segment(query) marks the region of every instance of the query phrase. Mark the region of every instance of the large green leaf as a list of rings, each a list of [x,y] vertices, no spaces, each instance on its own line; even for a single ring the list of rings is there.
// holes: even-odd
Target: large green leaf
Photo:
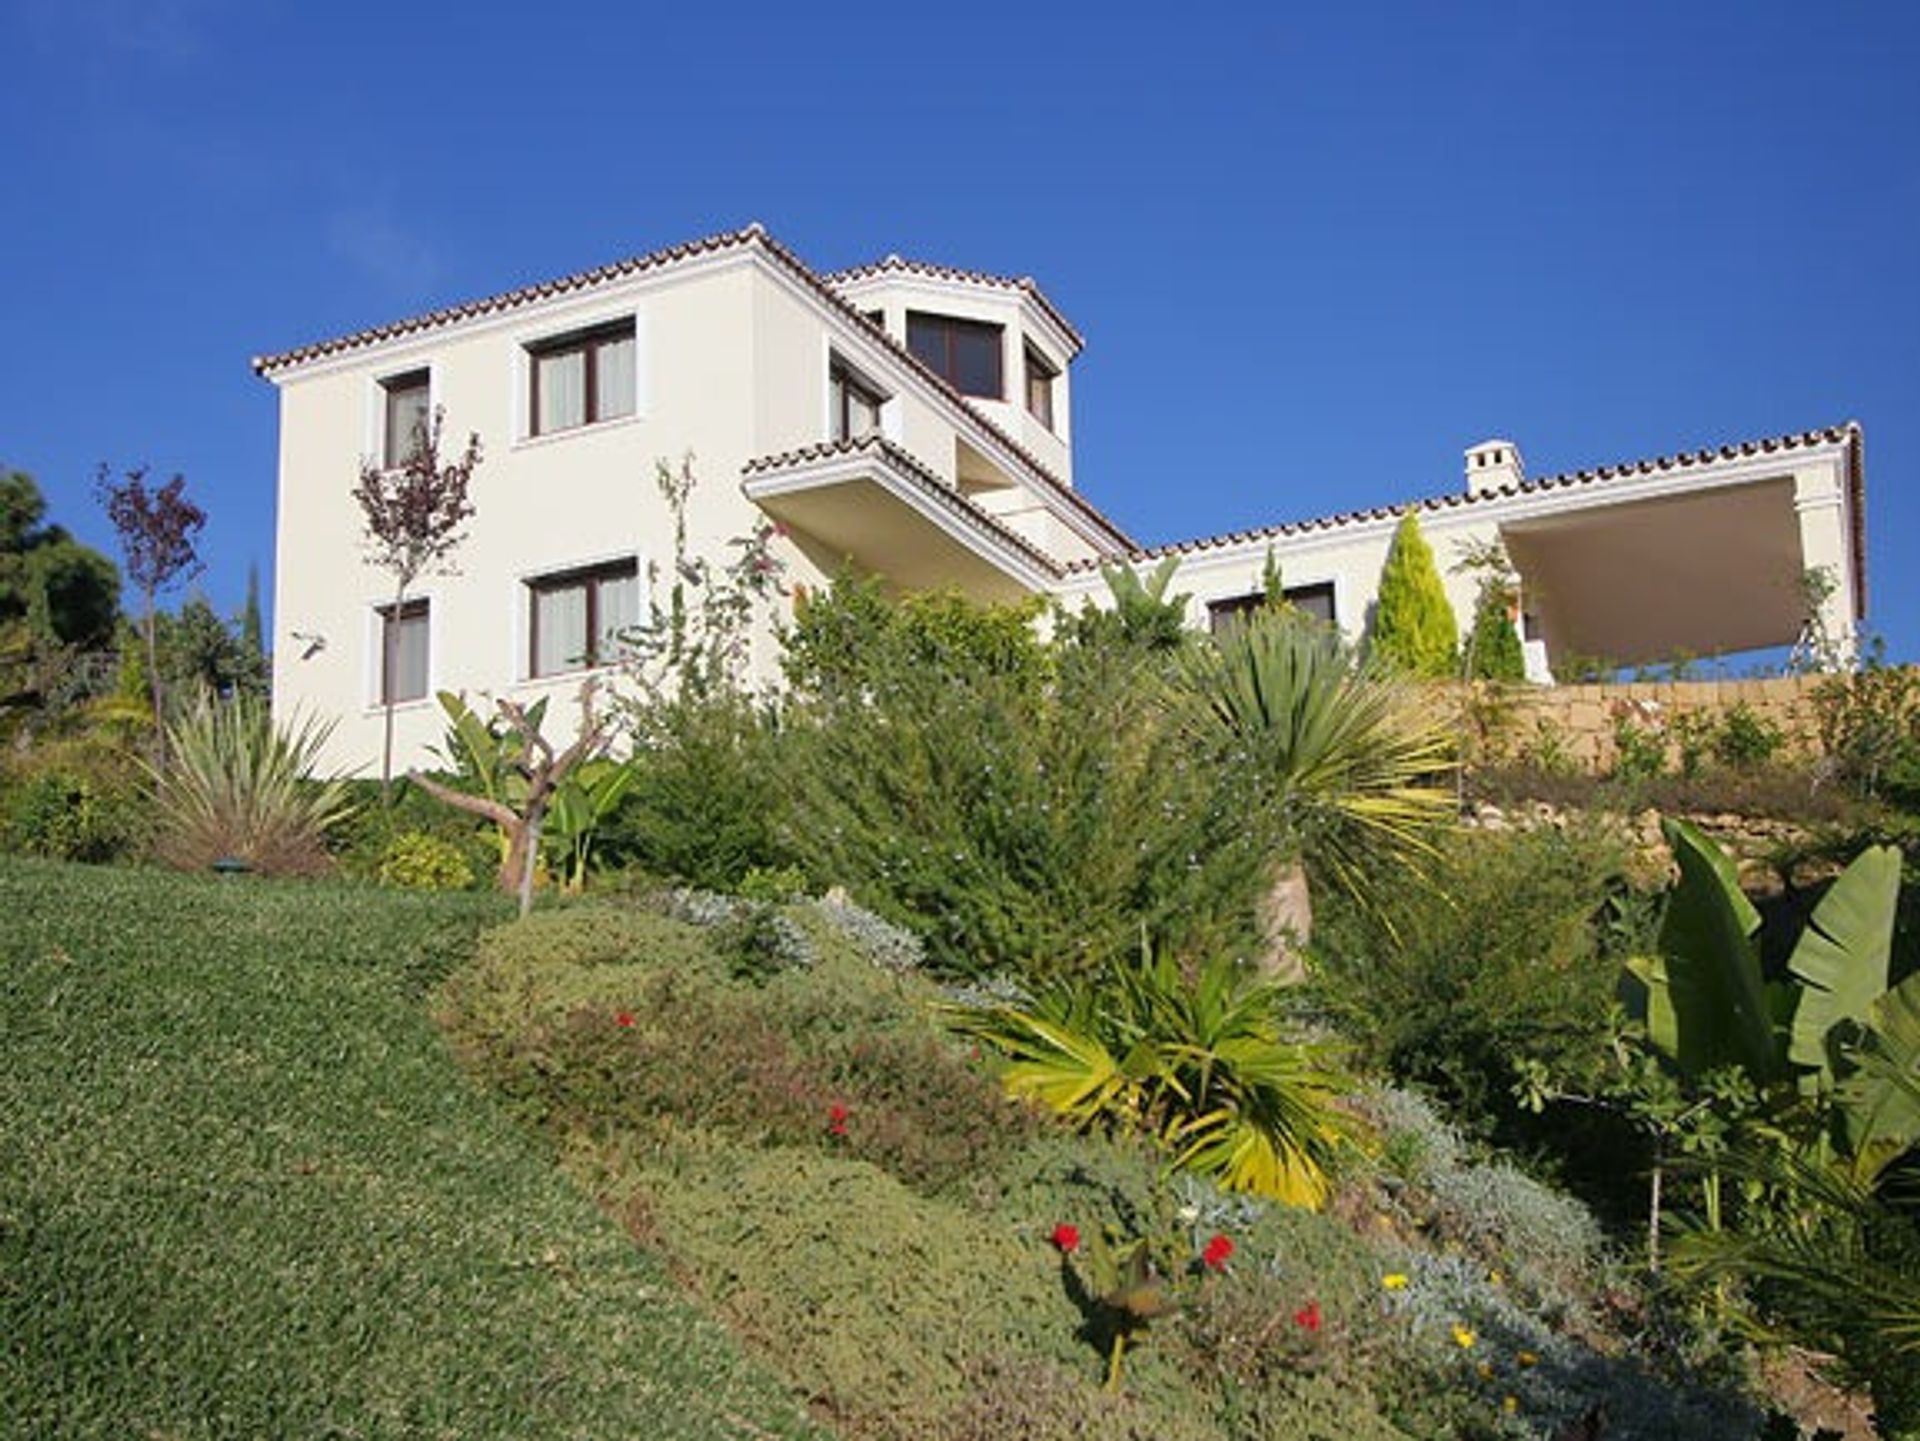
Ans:
[[[1737,1064],[1760,1084],[1776,1078],[1784,1071],[1784,1048],[1764,982],[1754,940],[1761,918],[1740,891],[1733,863],[1711,841],[1686,822],[1668,820],[1663,826],[1681,875],[1670,897],[1658,940],[1659,959],[1644,958],[1630,969],[1648,988],[1645,1017],[1651,1042],[1686,1076],[1696,1078],[1718,1068]]]
[[[1825,1079],[1832,1079],[1831,1032],[1841,1020],[1865,1021],[1869,1008],[1886,990],[1901,871],[1901,855],[1894,847],[1876,847],[1863,852],[1845,869],[1816,908],[1789,962],[1789,970],[1803,983],[1793,1017],[1789,1057],[1794,1064],[1820,1071]]]
[[[1868,1009],[1866,1035],[1850,1056],[1858,1068],[1838,1088],[1843,1132],[1857,1178],[1869,1182],[1920,1140],[1920,972],[1878,998]]]

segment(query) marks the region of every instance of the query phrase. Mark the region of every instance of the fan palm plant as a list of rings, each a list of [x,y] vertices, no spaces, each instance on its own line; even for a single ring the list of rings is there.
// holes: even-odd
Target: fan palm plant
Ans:
[[[1412,862],[1427,849],[1430,829],[1453,815],[1453,794],[1441,781],[1452,763],[1452,743],[1442,709],[1424,705],[1417,686],[1354,662],[1332,630],[1307,617],[1283,611],[1264,611],[1192,652],[1182,670],[1175,698],[1196,741],[1247,775],[1257,822],[1272,832],[1277,852],[1266,919],[1272,968],[1297,972],[1297,949],[1310,938],[1312,910],[1307,865],[1362,900],[1367,879],[1380,865]]]
[[[1879,1435],[1909,1441],[1920,1439],[1920,1199],[1911,1174],[1891,1176],[1877,1187],[1813,1154],[1754,1144],[1716,1162],[1718,1168],[1788,1198],[1789,1204],[1752,1229],[1691,1229],[1680,1235],[1671,1252],[1675,1271],[1703,1279],[1734,1278],[1748,1283],[1762,1314],[1796,1341],[1836,1355],[1846,1372],[1872,1392]],[[1908,1083],[1909,1100],[1920,1101],[1920,1091]]]
[[[1282,1029],[1279,986],[1250,967],[1224,956],[1184,969],[1168,952],[1154,957],[1144,946],[1137,962],[1117,964],[1105,976],[1062,981],[1032,1000],[984,1007],[949,1005],[944,1012],[953,1028],[997,1050],[1004,1059],[1000,1078],[1009,1094],[1045,1105],[1081,1129],[1134,1129],[1154,1137],[1177,1167],[1213,1177],[1226,1189],[1267,1195],[1296,1205],[1319,1206],[1328,1192],[1327,1169],[1351,1128],[1336,1104],[1340,1078],[1321,1049],[1289,1039]]]

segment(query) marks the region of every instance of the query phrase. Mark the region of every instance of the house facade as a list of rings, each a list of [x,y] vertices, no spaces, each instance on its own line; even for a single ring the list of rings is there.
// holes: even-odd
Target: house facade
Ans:
[[[672,515],[655,482],[656,466],[688,458],[698,481],[686,512],[689,549],[718,565],[763,518],[778,524],[775,552],[793,583],[819,587],[848,567],[902,591],[950,587],[983,599],[1053,596],[1072,607],[1107,598],[1100,567],[1182,557],[1175,589],[1191,594],[1190,622],[1203,626],[1256,592],[1271,549],[1295,599],[1356,635],[1363,629],[1398,508],[1143,549],[1075,488],[1071,371],[1083,339],[1032,282],[895,259],[836,274],[818,274],[757,225],[561,279],[255,360],[280,397],[274,692],[276,708],[336,718],[330,764],[374,765],[389,696],[401,764],[422,761],[443,730],[436,691],[553,699],[557,721],[585,676],[610,666],[616,633],[642,619],[672,560]],[[1462,491],[1416,504],[1444,569],[1457,542],[1503,538],[1522,576],[1534,663],[1544,678],[1554,654],[1575,651],[1627,660],[1791,642],[1804,617],[1799,578],[1810,567],[1835,576],[1826,604],[1837,635],[1864,611],[1861,435],[1846,427],[1546,480],[1527,480],[1514,446],[1495,441],[1469,452]],[[363,463],[397,464],[426,416],[444,413],[448,449],[477,433],[485,456],[472,481],[473,519],[450,574],[423,576],[396,611],[389,574],[369,564],[353,488]],[[755,672],[776,674],[772,632],[755,637]],[[1448,576],[1463,623],[1471,613],[1471,579]]]

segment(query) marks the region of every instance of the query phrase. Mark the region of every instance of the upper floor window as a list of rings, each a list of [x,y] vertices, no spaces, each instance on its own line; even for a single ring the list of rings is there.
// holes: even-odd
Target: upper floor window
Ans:
[[[381,654],[378,693],[379,704],[396,704],[423,699],[427,695],[429,682],[429,602],[424,598],[407,599],[397,607],[388,603],[377,608]]]
[[[425,441],[430,425],[430,371],[423,369],[381,381],[384,403],[382,458],[385,468],[394,469],[404,465],[415,449]]]
[[[638,563],[631,557],[619,561],[541,577],[529,583],[531,606],[529,675],[537,678],[610,663],[620,655],[620,636],[640,623]]]
[[[910,311],[907,317],[908,348],[920,360],[965,395],[998,400],[1004,399],[1002,327],[996,324]]]
[[[832,439],[836,441],[857,440],[880,431],[880,410],[885,398],[879,391],[836,357],[830,365],[830,403]]]
[[[1288,604],[1323,624],[1332,625],[1336,619],[1333,584],[1329,581],[1305,585],[1284,587],[1283,594]],[[1262,591],[1208,602],[1209,628],[1213,634],[1219,635],[1243,623],[1266,604],[1266,596]]]
[[[1030,345],[1025,348],[1025,371],[1026,405],[1030,413],[1051,431],[1054,427],[1053,388],[1058,369]]]
[[[630,415],[636,410],[636,339],[634,322],[629,319],[528,345],[531,381],[531,434],[542,435]]]

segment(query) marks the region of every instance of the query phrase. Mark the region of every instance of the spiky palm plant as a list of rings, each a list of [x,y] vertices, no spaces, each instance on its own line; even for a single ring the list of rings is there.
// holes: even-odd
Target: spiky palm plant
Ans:
[[[204,695],[168,728],[170,763],[150,773],[157,818],[155,849],[162,861],[182,869],[203,869],[227,859],[267,874],[311,874],[326,869],[325,831],[350,811],[344,788],[337,780],[315,780],[312,773],[333,725],[308,716],[283,729],[273,724],[263,703],[243,696],[225,702]]]
[[[1875,1403],[1879,1435],[1909,1441],[1920,1439],[1920,1190],[1909,1173],[1874,1187],[1815,1154],[1756,1144],[1717,1162],[1720,1169],[1786,1197],[1788,1202],[1754,1229],[1685,1229],[1670,1252],[1674,1271],[1699,1279],[1737,1278],[1749,1285],[1761,1319],[1796,1342],[1836,1355],[1851,1378],[1866,1385]]]
[[[1002,1083],[1010,1094],[1042,1103],[1082,1129],[1134,1129],[1154,1137],[1177,1167],[1213,1177],[1224,1189],[1264,1194],[1296,1205],[1319,1206],[1328,1192],[1327,1169],[1351,1128],[1335,1105],[1340,1078],[1321,1049],[1289,1039],[1283,1030],[1276,983],[1231,958],[1216,957],[1188,970],[1167,953],[1156,957],[1144,949],[1136,963],[1118,965],[1100,978],[1078,978],[1052,987],[1029,1002],[945,1009],[950,1024],[1003,1056]]]
[[[1275,890],[1289,899],[1270,920],[1303,945],[1311,929],[1311,907],[1303,862],[1362,900],[1368,879],[1381,866],[1408,862],[1426,852],[1430,830],[1453,815],[1453,794],[1441,781],[1454,761],[1444,712],[1425,703],[1418,688],[1355,662],[1332,631],[1302,616],[1264,612],[1193,653],[1184,668],[1178,698],[1195,739],[1247,775],[1257,818],[1273,833],[1278,853]]]

